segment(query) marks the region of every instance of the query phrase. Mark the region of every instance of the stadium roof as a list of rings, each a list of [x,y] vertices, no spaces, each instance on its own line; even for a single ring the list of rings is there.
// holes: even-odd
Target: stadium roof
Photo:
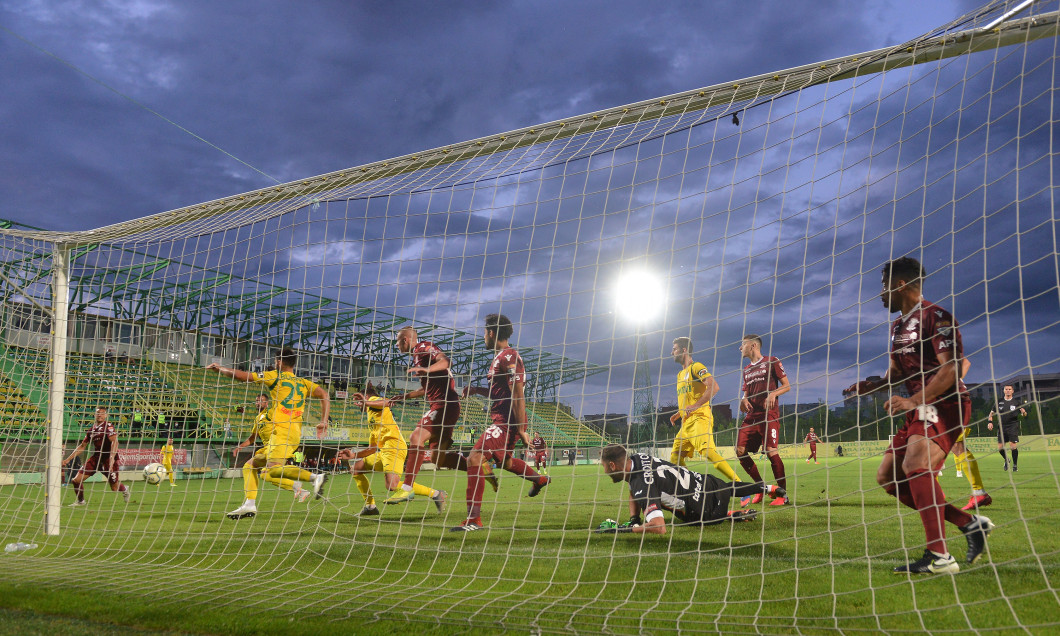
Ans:
[[[112,245],[95,244],[76,247],[70,254],[71,311],[101,314],[121,320],[138,321],[188,332],[200,332],[232,340],[249,341],[276,347],[288,345],[301,350],[349,357],[386,364],[399,355],[394,346],[394,331],[404,327],[415,327],[421,339],[432,341],[448,353],[456,375],[484,377],[491,361],[480,335],[407,318],[403,316],[229,273]],[[2,298],[5,303],[26,300],[48,306],[52,251],[13,243],[0,267]],[[519,347],[529,375],[528,394],[543,397],[554,396],[557,386],[605,371],[604,367],[530,347]],[[0,227],[28,227],[11,221],[0,220]]]

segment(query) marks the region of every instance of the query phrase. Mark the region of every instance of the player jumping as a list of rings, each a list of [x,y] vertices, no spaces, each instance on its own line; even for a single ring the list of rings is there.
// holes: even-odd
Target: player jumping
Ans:
[[[98,407],[95,413],[95,421],[88,429],[80,444],[61,462],[64,467],[82,453],[91,442],[93,448],[91,455],[71,482],[75,490],[77,500],[69,506],[77,507],[86,505],[83,482],[98,470],[105,472],[108,483],[112,491],[121,493],[126,504],[130,499],[130,491],[119,479],[120,460],[116,429],[107,419],[108,411],[107,407]]]
[[[894,435],[877,473],[877,480],[884,490],[905,505],[919,512],[927,541],[923,557],[911,563],[894,568],[894,573],[957,573],[960,567],[946,549],[944,521],[957,525],[966,538],[968,547],[966,560],[970,565],[978,559],[994,526],[987,517],[967,513],[946,502],[941,488],[931,473],[941,467],[953,444],[970,422],[971,402],[961,378],[960,363],[963,357],[963,345],[957,324],[949,312],[923,298],[920,290],[925,271],[914,258],[904,257],[885,263],[882,272],[883,289],[881,298],[888,311],[902,314],[892,325],[890,363],[886,375],[878,381],[863,380],[848,388],[846,392],[862,395],[886,388],[903,380],[910,397],[892,395],[885,404],[886,411],[893,416],[906,413],[905,422]]]
[[[506,470],[532,482],[528,496],[535,497],[550,483],[550,477],[539,475],[522,460],[512,455],[517,437],[531,448],[531,441],[526,432],[526,411],[524,389],[526,374],[520,354],[507,343],[513,332],[512,322],[505,315],[491,314],[486,316],[484,340],[487,347],[497,352],[488,372],[489,388],[465,387],[464,394],[488,395],[491,399],[490,415],[493,423],[483,432],[467,459],[468,473],[467,499],[468,515],[464,524],[450,529],[454,531],[475,531],[482,528],[481,507],[484,484],[483,468],[491,458]]]
[[[276,354],[277,370],[253,373],[224,367],[215,362],[205,368],[240,382],[252,382],[267,386],[273,403],[266,418],[273,427],[261,455],[256,453],[243,469],[245,497],[243,505],[225,515],[232,519],[240,519],[255,516],[258,491],[258,469],[265,480],[293,493],[297,500],[304,501],[311,496],[320,497],[327,474],[315,475],[295,465],[285,465],[301,444],[301,427],[309,396],[321,401],[321,420],[316,427],[318,439],[326,437],[330,406],[329,393],[311,381],[295,376],[294,371],[298,354],[288,346]],[[303,489],[303,482],[310,482],[311,489]]]
[[[404,478],[400,491],[388,498],[385,503],[390,504],[402,503],[414,499],[413,485],[425,458],[425,451],[430,451],[434,464],[439,467],[467,471],[467,462],[458,451],[450,451],[454,430],[460,414],[459,396],[456,390],[450,362],[440,348],[427,341],[419,341],[417,331],[411,327],[404,327],[397,333],[396,346],[401,353],[412,354],[412,365],[408,371],[409,375],[420,378],[421,388],[383,401],[382,407],[390,408],[402,401],[423,397],[428,404],[428,408],[409,437],[407,455],[404,466]]]

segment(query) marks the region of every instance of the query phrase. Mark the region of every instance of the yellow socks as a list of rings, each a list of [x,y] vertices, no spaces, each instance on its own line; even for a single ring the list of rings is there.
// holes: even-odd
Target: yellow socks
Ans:
[[[276,466],[263,471],[265,480],[285,490],[293,490],[293,486],[295,480],[283,477],[288,468],[298,468],[291,466]]]
[[[258,475],[260,469],[244,465],[242,471],[245,495],[246,499],[252,500],[256,499],[259,487],[259,479]]]
[[[308,482],[312,479],[312,473],[297,466],[292,465],[282,466],[282,473],[278,476],[293,480]]]
[[[964,470],[964,474],[974,491],[984,491],[982,480],[978,466],[978,463],[974,455],[970,450],[961,455],[961,459],[965,465]]]
[[[358,474],[353,476],[356,485],[364,497],[367,506],[375,506],[375,501],[374,496],[372,495],[368,478],[362,474]]]
[[[418,495],[432,497],[436,495],[437,491],[425,486],[419,484],[415,482],[413,484],[413,494]]]
[[[716,450],[710,449],[706,454],[706,459],[713,464],[714,468],[724,475],[730,482],[740,482],[741,480],[735,472]]]

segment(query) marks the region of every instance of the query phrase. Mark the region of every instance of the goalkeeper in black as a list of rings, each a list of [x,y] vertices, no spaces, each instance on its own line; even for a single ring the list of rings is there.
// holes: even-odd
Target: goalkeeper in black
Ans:
[[[623,446],[615,444],[604,447],[601,457],[602,470],[615,482],[627,481],[630,489],[630,522],[620,524],[608,519],[597,528],[597,532],[624,532],[666,534],[666,524],[663,510],[669,510],[680,525],[704,525],[728,521],[751,521],[758,513],[753,510],[728,510],[730,499],[764,493],[775,499],[786,495],[786,491],[778,486],[751,482],[727,482],[713,476],[693,472],[684,467],[644,454],[629,454]]]

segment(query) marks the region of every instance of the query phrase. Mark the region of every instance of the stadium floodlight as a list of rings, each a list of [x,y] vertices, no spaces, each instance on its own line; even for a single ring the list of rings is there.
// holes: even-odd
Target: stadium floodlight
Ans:
[[[624,270],[617,279],[614,288],[615,305],[618,313],[626,319],[636,324],[642,324],[658,316],[662,311],[665,301],[665,292],[661,278],[648,270],[639,268]]]

